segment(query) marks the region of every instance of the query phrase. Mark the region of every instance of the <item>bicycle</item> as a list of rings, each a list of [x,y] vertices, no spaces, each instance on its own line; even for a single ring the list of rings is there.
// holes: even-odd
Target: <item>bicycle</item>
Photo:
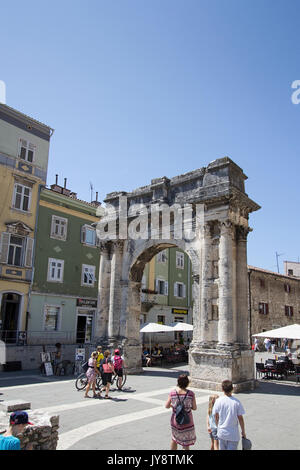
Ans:
[[[85,372],[83,372],[76,378],[75,385],[78,391],[83,391],[86,387],[88,382],[87,377]],[[118,378],[117,374],[113,374],[112,377],[111,385],[115,385],[115,381],[118,389],[121,390],[125,384],[127,379],[127,373],[125,368],[123,368],[123,375],[121,385],[119,385]],[[102,382],[102,377],[100,374],[96,379],[96,388],[99,392],[101,390]]]
[[[116,381],[116,385],[119,390],[121,390],[125,384],[127,379],[127,375],[126,368],[123,367],[123,373],[121,385],[119,385],[119,381],[118,380],[119,378],[117,374],[113,374],[111,384],[113,386]]]
[[[88,383],[88,380],[85,372],[83,372],[76,378],[75,385],[78,391],[84,390],[86,387]],[[101,375],[98,375],[96,379],[96,388],[99,392],[100,391],[102,383],[102,379]]]

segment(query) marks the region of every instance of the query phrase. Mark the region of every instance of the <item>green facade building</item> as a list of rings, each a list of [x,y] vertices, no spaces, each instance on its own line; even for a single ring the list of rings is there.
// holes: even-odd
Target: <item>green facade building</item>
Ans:
[[[34,260],[34,276],[30,300],[27,330],[28,344],[54,344],[58,342],[65,344],[92,343],[97,309],[99,258],[99,253],[95,228],[92,224],[100,220],[96,216],[98,202],[89,203],[77,199],[76,194],[56,183],[49,189],[42,189],[40,196]]]
[[[189,257],[176,247],[163,250],[150,261],[145,269],[142,284],[142,301],[141,324],[147,322],[162,323],[167,325],[176,322],[182,322],[192,324],[192,287],[191,264]],[[154,341],[161,343],[178,341],[179,337],[179,333],[160,333],[154,336]],[[183,338],[192,337],[191,333],[185,333]],[[147,342],[147,338],[145,334],[143,340]]]

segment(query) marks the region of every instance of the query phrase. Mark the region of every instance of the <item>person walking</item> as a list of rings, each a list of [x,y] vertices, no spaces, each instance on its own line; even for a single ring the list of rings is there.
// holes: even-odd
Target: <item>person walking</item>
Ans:
[[[112,358],[112,363],[114,367],[114,370],[118,377],[117,381],[118,381],[117,385],[120,390],[122,386],[123,372],[123,367],[125,367],[125,364],[124,357],[120,355],[120,350],[115,348],[114,355]]]
[[[177,446],[181,445],[184,450],[189,450],[190,446],[195,444],[196,440],[196,437],[192,411],[197,409],[196,401],[194,392],[187,389],[189,383],[189,379],[187,375],[183,374],[178,377],[176,388],[170,392],[169,396],[165,405],[166,408],[172,408],[171,423],[171,434],[172,432],[171,450],[177,450]],[[178,424],[176,420],[176,407],[180,402],[183,403],[185,411],[189,417],[189,423],[185,424]]]
[[[207,429],[211,439],[211,449],[209,450],[219,450],[219,443],[217,435],[217,426],[216,424],[214,415],[212,413],[213,407],[217,398],[219,398],[219,395],[211,395],[209,398],[208,410],[207,419]]]
[[[265,338],[264,343],[266,351],[269,352],[271,347],[271,342],[269,338]]]
[[[97,397],[101,398],[101,392],[98,394],[96,394],[96,379],[99,374],[100,376],[100,373],[97,368],[97,355],[98,355],[97,351],[93,351],[95,352],[92,352],[91,357],[88,362],[88,368],[86,374],[88,381],[85,394],[84,397],[86,398],[90,398],[88,394],[91,387],[92,387],[93,393],[93,398],[97,398]]]
[[[104,359],[101,361],[100,366],[101,371],[102,375],[102,380],[103,386],[102,391],[105,391],[105,399],[110,399],[109,392],[112,378],[112,374],[116,371],[114,371],[114,367],[110,356],[110,352],[111,351],[107,350],[104,353]]]
[[[243,416],[245,411],[240,401],[236,398],[232,396],[233,388],[233,383],[229,380],[224,380],[222,383],[222,390],[225,395],[217,399],[213,408],[213,413],[217,427],[217,436],[219,440],[219,450],[237,450],[239,439],[239,426],[240,424],[242,437],[246,438],[244,421]]]
[[[5,433],[0,435],[0,450],[21,450],[21,444],[20,439],[16,436],[21,434],[28,425],[32,425],[32,423],[28,421],[28,416],[27,412],[23,411],[17,411],[10,414],[9,425],[9,429]],[[25,451],[26,450],[32,450],[32,444],[27,444]]]

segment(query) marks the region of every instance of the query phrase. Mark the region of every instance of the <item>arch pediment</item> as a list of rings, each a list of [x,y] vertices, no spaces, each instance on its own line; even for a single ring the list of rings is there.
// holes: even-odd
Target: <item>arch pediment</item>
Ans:
[[[7,227],[7,231],[10,233],[23,236],[27,236],[32,232],[35,230],[23,222],[21,221],[15,221],[13,222],[6,222],[5,224]]]

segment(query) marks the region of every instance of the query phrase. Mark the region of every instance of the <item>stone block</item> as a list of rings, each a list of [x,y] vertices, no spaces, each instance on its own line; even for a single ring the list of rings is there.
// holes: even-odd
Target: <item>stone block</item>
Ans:
[[[18,399],[14,399],[16,400],[11,400],[0,402],[0,409],[8,413],[16,411],[21,411],[31,409],[31,403],[25,402],[24,400]]]

